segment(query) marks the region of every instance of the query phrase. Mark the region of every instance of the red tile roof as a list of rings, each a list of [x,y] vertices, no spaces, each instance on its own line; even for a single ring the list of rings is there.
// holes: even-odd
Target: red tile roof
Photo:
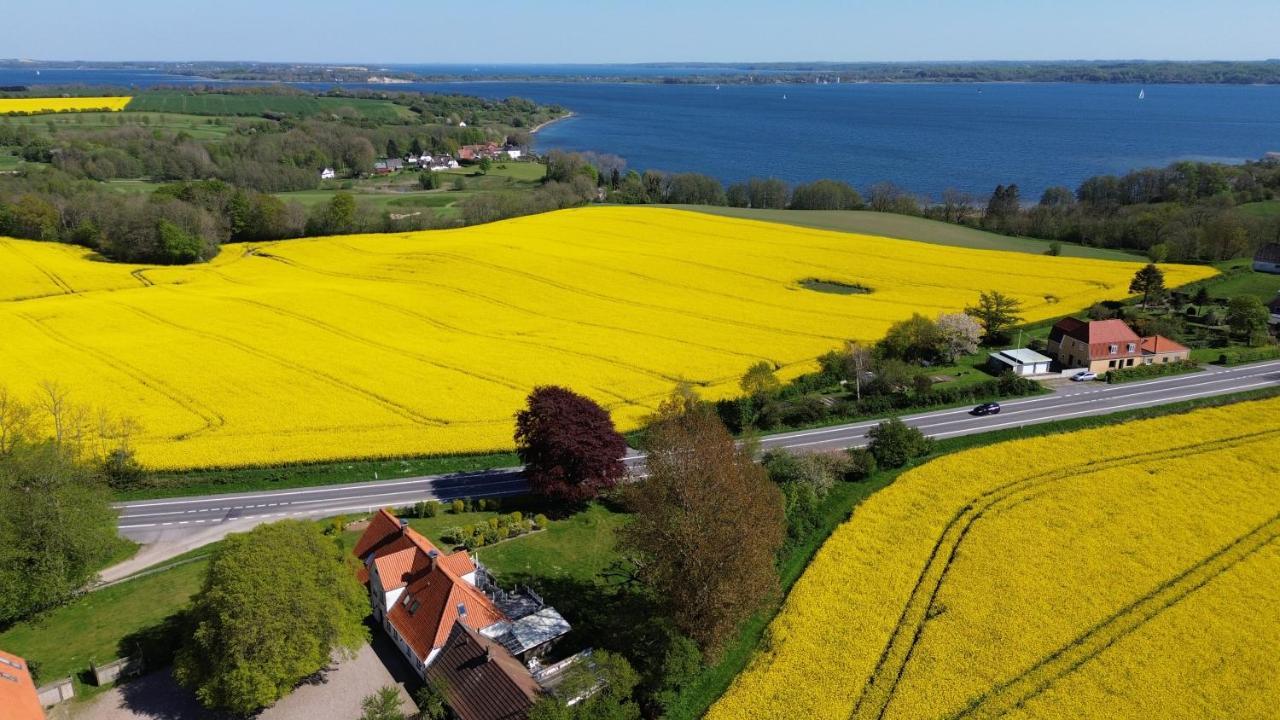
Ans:
[[[413,581],[388,613],[388,619],[419,658],[425,659],[432,649],[442,646],[456,623],[460,622],[474,629],[482,629],[507,619],[485,594],[447,569],[443,563],[434,562],[423,576]]]
[[[387,510],[381,509],[374,515],[354,549],[355,556],[363,560],[368,554],[398,536],[401,531],[401,522]]]
[[[45,718],[27,663],[20,657],[0,650],[0,709],[5,720],[41,720]]]
[[[1089,349],[1089,361],[1104,359],[1138,356],[1141,339],[1123,320],[1115,319],[1086,322],[1073,317],[1067,317],[1057,322],[1051,330],[1050,339],[1060,342],[1064,336],[1073,338],[1087,345]],[[1128,351],[1128,344],[1134,345],[1134,351]],[[1111,346],[1115,346],[1117,351],[1111,352]]]
[[[388,619],[418,656],[424,660],[431,650],[442,645],[459,618],[460,606],[465,607],[464,624],[479,630],[507,619],[484,593],[461,577],[477,570],[475,562],[465,550],[446,555],[425,537],[408,526],[402,526],[400,520],[386,510],[380,510],[371,520],[355,549],[356,555],[367,562],[366,575],[376,573],[384,592],[407,588],[387,614]]]
[[[461,624],[456,624],[452,630],[438,657],[427,670],[427,678],[441,686],[451,708],[463,720],[523,720],[540,693],[540,688],[528,670],[502,646]]]
[[[1144,353],[1155,354],[1160,354],[1189,352],[1189,348],[1172,340],[1159,335],[1143,338],[1141,342],[1141,348]]]

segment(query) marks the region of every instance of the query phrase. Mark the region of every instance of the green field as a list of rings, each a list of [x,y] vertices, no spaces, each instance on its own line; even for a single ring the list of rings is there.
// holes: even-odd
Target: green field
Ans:
[[[211,116],[260,116],[266,113],[278,113],[302,118],[320,115],[360,117],[383,122],[396,122],[416,117],[408,108],[388,101],[356,98],[321,97],[302,95],[231,95],[170,92],[145,92],[135,97],[125,108],[125,112],[159,112]]]
[[[1280,216],[1280,200],[1270,200],[1243,204],[1237,208],[1240,212],[1250,216],[1261,218],[1270,218]]]
[[[832,211],[772,210],[707,206],[671,206],[683,209],[733,217],[783,223],[830,230],[928,242],[938,244],[971,248],[1043,254],[1049,249],[1050,241],[1030,238],[1006,236],[966,227],[912,216],[868,211]],[[1062,243],[1063,256],[1132,261],[1140,257],[1127,252]]]
[[[1214,264],[1223,274],[1202,283],[1214,297],[1230,298],[1239,295],[1255,295],[1264,302],[1274,299],[1280,291],[1280,275],[1252,271],[1252,261],[1248,259],[1238,259]]]
[[[156,112],[124,113],[81,112],[27,116],[6,116],[0,119],[0,123],[27,124],[39,129],[70,130],[141,126],[150,129],[161,129],[176,132],[184,132],[199,140],[218,139],[233,131],[236,125],[234,121],[222,120],[200,115]]]
[[[276,195],[283,200],[298,202],[308,209],[329,201],[336,192],[351,192],[361,203],[369,205],[379,211],[406,213],[432,208],[440,216],[450,216],[458,212],[457,203],[465,198],[484,192],[518,192],[531,190],[539,186],[546,171],[545,165],[532,162],[508,162],[494,165],[486,174],[479,174],[478,169],[472,166],[435,173],[441,187],[434,190],[421,190],[418,183],[420,172],[406,171],[393,175],[351,180],[328,181],[322,189],[280,193]],[[453,190],[453,183],[460,179],[464,186],[462,190]]]
[[[17,169],[24,161],[20,158],[14,155],[0,154],[0,171],[12,171]]]

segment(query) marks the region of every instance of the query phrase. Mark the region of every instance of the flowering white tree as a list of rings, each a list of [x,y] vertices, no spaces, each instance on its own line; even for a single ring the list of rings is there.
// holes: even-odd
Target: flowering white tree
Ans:
[[[982,332],[982,327],[973,317],[964,313],[939,314],[937,321],[941,350],[949,362],[953,362],[957,356],[970,354],[977,351]]]

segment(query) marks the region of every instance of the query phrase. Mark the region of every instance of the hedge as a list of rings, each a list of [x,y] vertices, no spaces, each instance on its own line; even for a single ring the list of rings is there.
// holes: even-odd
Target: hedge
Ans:
[[[1252,348],[1232,348],[1220,354],[1214,364],[1225,366],[1230,366],[1280,358],[1280,345],[1267,345],[1262,347]]]
[[[1196,363],[1189,361],[1177,361],[1167,363],[1140,365],[1128,368],[1107,371],[1103,376],[1108,384],[1115,384],[1170,375],[1199,371],[1200,367]]]

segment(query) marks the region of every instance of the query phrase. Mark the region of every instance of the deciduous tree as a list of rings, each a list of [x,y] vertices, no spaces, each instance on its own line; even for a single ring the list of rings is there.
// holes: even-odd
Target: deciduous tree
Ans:
[[[300,680],[326,667],[334,651],[353,652],[368,636],[362,620],[367,611],[367,599],[355,576],[355,563],[316,523],[286,519],[225,538],[209,563],[202,590],[194,597],[191,612],[192,634],[175,661],[175,677],[207,707],[223,709],[247,715],[271,704],[292,690]]]
[[[1256,345],[1265,341],[1269,317],[1269,312],[1260,299],[1253,295],[1239,295],[1230,299],[1226,317],[1226,322],[1233,333]]]
[[[962,313],[940,314],[936,323],[939,340],[939,346],[947,362],[954,362],[958,356],[971,354],[977,351],[978,345],[982,332],[982,328],[972,316]]]
[[[779,588],[775,557],[784,540],[785,526],[781,493],[753,458],[751,448],[739,447],[711,408],[688,395],[677,395],[664,404],[646,436],[648,478],[627,488],[626,501],[635,514],[634,520],[620,532],[621,547],[638,561],[638,575],[667,607],[677,628],[694,640],[714,659],[739,625]]]
[[[526,408],[517,413],[515,436],[518,454],[525,465],[525,474],[535,492],[563,501],[577,503],[587,501],[613,486],[624,473],[622,461],[627,449],[626,441],[617,431],[607,411],[589,398],[562,387],[543,386],[534,389],[527,399]]]
[[[1021,302],[1015,298],[1005,295],[997,290],[981,293],[977,305],[965,307],[965,313],[977,319],[984,329],[984,341],[988,344],[996,344],[1007,340],[1009,329],[1023,318],[1018,314],[1021,310]]]
[[[932,447],[932,441],[927,438],[918,429],[908,426],[897,418],[891,418],[872,428],[868,433],[869,442],[868,451],[874,456],[879,467],[890,468],[901,467],[911,460],[928,454]]]

